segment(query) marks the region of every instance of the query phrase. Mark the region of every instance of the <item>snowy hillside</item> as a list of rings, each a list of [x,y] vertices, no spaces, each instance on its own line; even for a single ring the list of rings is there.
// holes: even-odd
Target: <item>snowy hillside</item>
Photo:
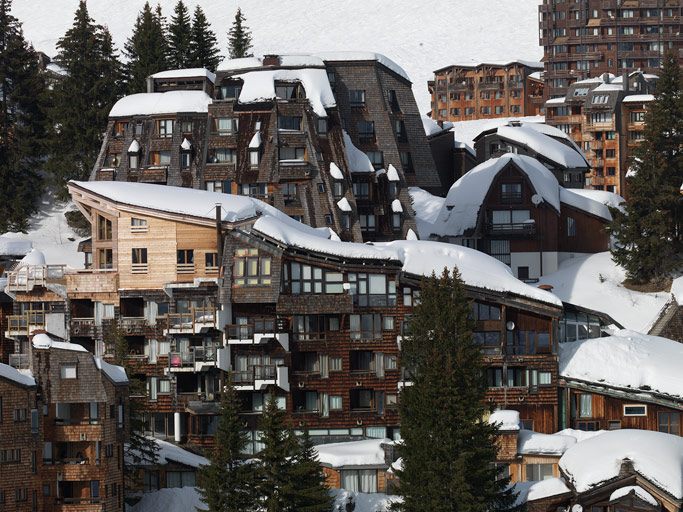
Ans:
[[[421,111],[429,111],[429,97],[426,84],[435,69],[457,62],[524,59],[539,61],[543,54],[538,44],[537,0],[434,0],[427,2],[412,0],[339,1],[335,0],[281,0],[277,2],[243,0],[239,3],[254,37],[254,50],[257,54],[314,52],[337,50],[368,50],[386,54],[404,68],[413,80],[415,94]],[[39,2],[39,10],[34,0],[14,0],[12,12],[23,22],[25,35],[40,50],[54,56],[57,41],[71,24],[78,0],[46,0]],[[145,0],[88,0],[89,12],[96,21],[109,27],[119,51],[129,36],[137,14]],[[238,1],[185,0],[192,11],[197,4],[202,5],[218,36],[221,49],[227,51],[227,35]],[[169,17],[176,0],[160,0],[165,15]]]

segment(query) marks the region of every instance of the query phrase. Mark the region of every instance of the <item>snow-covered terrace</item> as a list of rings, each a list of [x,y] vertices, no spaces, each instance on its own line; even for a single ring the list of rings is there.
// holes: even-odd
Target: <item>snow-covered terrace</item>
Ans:
[[[126,96],[117,101],[109,113],[109,117],[128,117],[140,115],[173,114],[178,113],[208,113],[208,107],[212,102],[211,97],[202,91],[169,91],[161,93],[142,93]]]
[[[338,468],[351,466],[372,467],[386,467],[385,456],[385,452],[381,445],[392,442],[388,439],[369,439],[365,440],[317,445],[315,447],[320,463],[327,466]]]
[[[341,242],[336,234],[328,228],[313,228],[297,222],[275,208],[253,198],[185,188],[160,185],[122,182],[70,182],[70,191],[76,202],[80,193],[89,192],[118,204],[122,208],[143,208],[150,211],[173,213],[196,218],[204,223],[215,219],[215,204],[221,205],[222,219],[227,222],[253,222],[252,231],[282,246],[306,250],[312,253],[344,259],[363,260],[394,264],[404,272],[416,276],[428,276],[433,273],[440,274],[444,268],[458,268],[466,284],[472,287],[517,295],[561,307],[561,301],[551,293],[528,285],[516,279],[505,264],[476,250],[446,243],[412,240],[405,240],[370,244]]]
[[[151,75],[151,78],[158,79],[177,79],[196,78],[201,77],[206,78],[215,84],[216,75],[212,72],[205,68],[185,68],[183,69],[166,70]]]

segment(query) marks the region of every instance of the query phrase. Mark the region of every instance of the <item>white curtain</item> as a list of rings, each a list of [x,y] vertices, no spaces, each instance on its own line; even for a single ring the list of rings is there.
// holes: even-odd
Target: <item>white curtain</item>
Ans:
[[[377,470],[359,470],[360,476],[360,492],[369,493],[377,493]]]
[[[353,491],[357,492],[360,491],[359,484],[358,471],[352,470],[341,471],[342,481],[342,488],[348,491]]]

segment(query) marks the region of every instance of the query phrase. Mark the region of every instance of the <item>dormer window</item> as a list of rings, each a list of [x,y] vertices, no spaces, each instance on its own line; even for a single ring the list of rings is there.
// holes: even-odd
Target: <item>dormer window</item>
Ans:
[[[123,137],[125,136],[125,132],[128,126],[128,123],[124,121],[116,121],[114,124],[114,130],[113,128],[114,137]]]
[[[238,99],[241,91],[242,85],[240,82],[234,82],[221,85],[219,89],[219,99],[224,100],[234,100]]]
[[[157,120],[157,132],[159,137],[168,138],[172,137],[174,124],[174,120],[170,119],[163,120]]]
[[[506,203],[516,203],[521,202],[522,198],[522,183],[502,183],[501,186],[501,202]]]
[[[212,118],[212,129],[213,133],[220,135],[229,135],[237,132],[238,128],[238,118],[221,117],[219,118]]]
[[[327,135],[328,131],[328,122],[327,118],[318,118],[316,128],[317,126],[317,133],[322,136]]]
[[[281,100],[292,100],[305,97],[300,84],[296,83],[276,83],[275,88],[276,97]]]
[[[300,132],[302,124],[302,116],[292,116],[278,115],[278,131],[291,131]]]

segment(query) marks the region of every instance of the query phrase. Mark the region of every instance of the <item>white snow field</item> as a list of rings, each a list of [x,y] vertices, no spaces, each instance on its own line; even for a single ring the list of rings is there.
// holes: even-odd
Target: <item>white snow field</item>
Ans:
[[[423,113],[431,109],[426,81],[433,78],[433,70],[455,63],[522,60],[539,61],[543,54],[538,44],[538,0],[437,0],[427,3],[411,0],[375,0],[371,2],[328,0],[282,0],[275,3],[250,0],[238,2],[252,31],[255,54],[282,53],[311,53],[331,51],[370,51],[384,54],[406,70],[412,80],[418,106]],[[78,0],[57,0],[41,1],[38,10],[34,0],[13,0],[12,13],[22,21],[26,37],[38,49],[54,57],[57,41],[71,25]],[[108,26],[119,51],[130,34],[137,15],[145,0],[88,0],[89,12],[96,22]],[[197,4],[201,5],[218,37],[221,50],[227,56],[227,33],[234,17],[238,1],[187,0],[186,4],[192,12]],[[176,0],[160,0],[164,14],[169,19]]]

